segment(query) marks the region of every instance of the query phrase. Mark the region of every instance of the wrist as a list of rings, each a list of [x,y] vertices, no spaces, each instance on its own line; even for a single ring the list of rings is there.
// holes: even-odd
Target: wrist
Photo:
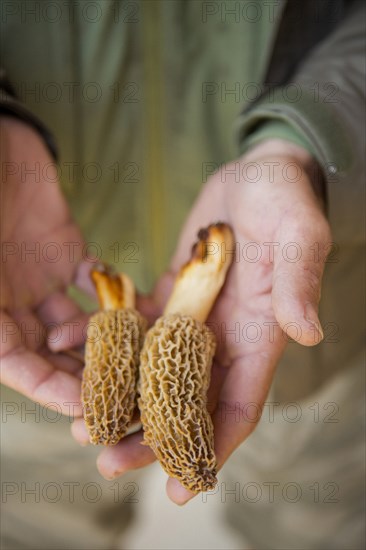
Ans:
[[[16,148],[21,151],[27,147],[32,150],[35,148],[40,149],[49,157],[49,152],[46,144],[37,130],[30,124],[28,122],[10,115],[5,114],[0,116],[0,126],[1,138],[7,142],[8,146]]]
[[[264,140],[254,146],[244,153],[241,159],[245,164],[252,163],[260,163],[267,161],[279,163],[283,165],[287,163],[295,163],[306,177],[298,179],[305,184],[311,186],[312,190],[321,206],[324,210],[326,205],[326,191],[325,180],[320,166],[317,161],[308,150],[292,142],[278,138]]]
[[[55,161],[51,156],[48,148],[41,136],[33,127],[26,122],[10,116],[0,116],[0,141],[1,157],[8,163],[5,168],[6,173],[4,182],[11,177],[15,178],[20,182],[40,180],[40,175],[44,166],[48,166],[46,172],[51,179],[52,171],[56,172]],[[57,179],[57,173],[53,178]]]
[[[244,153],[243,157],[246,162],[250,162],[261,161],[268,157],[290,158],[305,168],[306,167],[311,165],[315,160],[309,152],[308,150],[292,142],[278,138],[264,140],[257,144],[256,144]]]

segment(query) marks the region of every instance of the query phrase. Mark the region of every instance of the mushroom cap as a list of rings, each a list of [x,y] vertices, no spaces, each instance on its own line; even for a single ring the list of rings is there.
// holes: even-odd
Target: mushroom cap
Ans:
[[[146,330],[146,322],[140,314],[134,309],[122,309],[114,311],[101,311],[93,315],[89,321],[85,354],[85,365],[82,384],[82,394],[83,412],[91,443],[95,444],[114,445],[126,434],[131,422],[136,403],[136,393],[138,377],[139,355]]]
[[[139,389],[140,393],[139,405],[144,433],[144,442],[151,447],[164,469],[170,476],[178,479],[183,486],[195,492],[212,490],[217,484],[212,421],[207,409],[207,392],[210,381],[210,372],[216,345],[214,334],[204,324],[187,315],[171,314],[160,318],[147,333],[141,355],[141,363]]]

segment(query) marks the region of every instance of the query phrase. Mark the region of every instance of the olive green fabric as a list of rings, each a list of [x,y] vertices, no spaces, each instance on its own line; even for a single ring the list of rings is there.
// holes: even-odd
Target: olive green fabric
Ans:
[[[267,139],[271,139],[274,137],[286,140],[292,143],[294,143],[309,151],[314,157],[315,150],[310,141],[305,138],[298,130],[291,125],[286,118],[275,120],[271,117],[269,120],[266,114],[262,119],[258,116],[257,123],[252,132],[248,133],[247,137],[242,142],[242,153],[244,153],[257,144]]]
[[[175,245],[179,229],[197,193],[212,167],[234,158],[239,152],[233,125],[244,105],[250,101],[253,90],[247,83],[261,83],[277,24],[273,12],[279,12],[282,5],[277,2],[257,3],[257,9],[233,2],[217,3],[169,1],[131,2],[97,2],[98,10],[87,2],[77,2],[74,7],[60,0],[55,3],[60,8],[37,14],[36,2],[19,3],[19,14],[7,16],[3,32],[3,56],[8,76],[28,108],[42,119],[53,132],[59,145],[61,182],[73,211],[88,240],[98,243],[104,258],[129,272],[143,291],[149,289],[167,263]]]
[[[212,170],[267,137],[284,137],[309,149],[325,169],[329,212],[336,248],[327,265],[320,315],[325,329],[325,342],[312,349],[289,344],[274,381],[271,399],[281,403],[297,401],[305,408],[317,400],[323,405],[332,400],[345,407],[354,398],[355,409],[362,408],[362,396],[353,391],[364,383],[360,368],[364,335],[363,271],[362,190],[364,176],[363,69],[361,35],[363,2],[354,2],[355,14],[345,19],[337,30],[305,58],[294,78],[302,97],[293,102],[286,85],[258,100],[285,3],[281,1],[204,2],[200,0],[64,2],[15,2],[7,3],[1,29],[3,58],[8,76],[26,107],[48,126],[57,139],[60,153],[59,177],[73,212],[91,246],[87,249],[132,275],[141,291],[149,290],[170,259],[181,226],[199,190]],[[326,522],[300,499],[290,517],[288,503],[276,500],[276,511],[259,501],[250,526],[244,519],[248,504],[235,501],[229,516],[253,548],[284,548],[284,539],[294,548],[345,548],[330,542],[347,540],[351,514],[358,527],[362,517],[362,487],[353,482],[363,474],[360,449],[362,442],[361,419],[355,419],[354,431],[349,431],[352,414],[344,414],[335,434],[331,424],[310,422],[296,430],[284,430],[275,421],[269,428],[279,451],[265,449],[267,429],[265,423],[237,454],[229,470],[232,479],[277,481],[318,480],[306,471],[319,471],[319,483],[336,482],[343,496],[349,484],[348,470],[352,470],[352,490],[334,506]],[[41,517],[51,514],[49,503],[43,501],[35,510],[9,498],[4,510],[3,530],[11,548],[24,548],[34,535],[38,548],[60,547],[60,530],[75,529],[67,502],[54,503],[51,513],[64,518],[41,538]],[[45,462],[60,467],[59,447],[43,441],[44,424],[32,424],[32,438],[23,440],[23,457],[31,456],[32,477],[46,483],[49,479],[42,470]],[[94,454],[85,450],[75,451],[67,425],[57,424],[57,438],[67,457],[76,462],[72,476],[92,481]],[[19,460],[10,434],[18,429],[14,421],[3,449],[3,481],[26,481],[28,473],[24,460]],[[115,536],[103,523],[105,509],[100,501],[94,508],[95,547],[118,547]],[[88,511],[78,511],[78,547],[65,537],[64,548],[90,548]],[[307,451],[296,467],[296,450],[309,432]],[[3,400],[21,405],[24,399],[4,389]],[[345,453],[332,453],[322,444],[323,440],[345,448]],[[288,478],[281,463],[284,447],[291,467]],[[351,547],[362,547],[358,530]],[[272,520],[263,525],[261,510]],[[235,467],[248,464],[247,475]],[[329,539],[329,527],[336,529],[333,539]],[[35,452],[35,448],[42,448],[42,461]],[[268,468],[268,451],[275,460]],[[312,537],[305,534],[311,520]],[[18,424],[20,437],[25,433]]]

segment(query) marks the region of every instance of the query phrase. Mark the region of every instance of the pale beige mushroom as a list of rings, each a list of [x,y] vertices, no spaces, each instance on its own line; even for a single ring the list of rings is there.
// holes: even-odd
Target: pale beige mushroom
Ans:
[[[215,337],[204,323],[223,284],[232,259],[233,237],[230,226],[219,222],[198,233],[199,242],[193,247],[192,258],[181,270],[176,279],[174,288],[163,315],[147,333],[141,354],[139,391],[140,395],[138,400],[144,434],[144,442],[151,447],[164,469],[170,476],[178,479],[183,486],[195,492],[212,490],[217,482],[212,419],[207,410],[207,392],[210,381],[211,367],[216,345]]]
[[[135,290],[132,281],[124,274],[113,275],[104,267],[92,271],[91,275],[95,285],[102,310],[91,317],[88,325],[82,386],[82,394],[83,412],[91,444],[115,445],[126,434],[131,424],[136,402],[136,395],[139,367],[139,357],[146,329],[146,320],[134,309],[135,301]]]

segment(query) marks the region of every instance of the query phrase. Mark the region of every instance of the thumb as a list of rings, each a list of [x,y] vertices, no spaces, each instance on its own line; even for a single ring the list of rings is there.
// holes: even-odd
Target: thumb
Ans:
[[[327,222],[321,213],[305,212],[300,218],[284,220],[281,227],[278,246],[274,257],[274,266],[272,288],[272,305],[276,319],[285,333],[294,340],[305,346],[312,346],[318,344],[324,337],[318,314],[318,309],[321,293],[321,285],[326,258],[330,242],[330,230]],[[282,237],[286,234],[286,240]]]

